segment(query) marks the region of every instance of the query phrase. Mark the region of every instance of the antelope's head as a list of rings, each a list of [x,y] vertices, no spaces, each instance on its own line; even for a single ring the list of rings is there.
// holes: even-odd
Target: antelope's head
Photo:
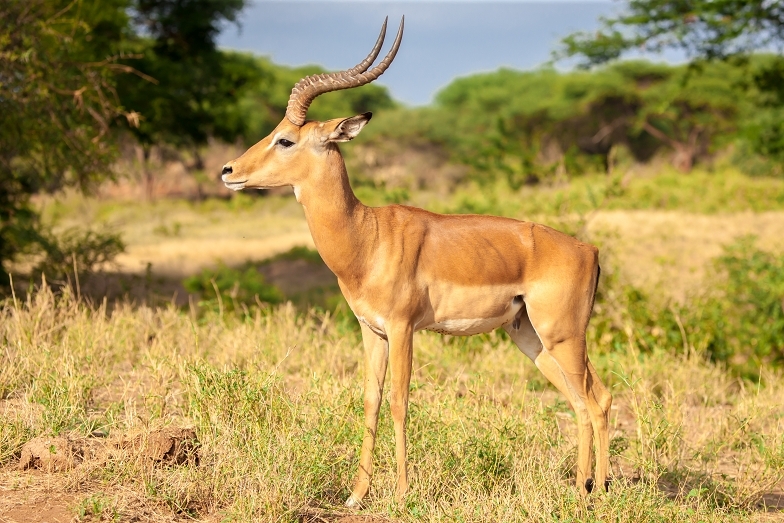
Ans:
[[[383,44],[386,31],[387,20],[385,20],[375,46],[367,57],[353,68],[343,71],[308,76],[296,83],[289,98],[285,117],[269,135],[254,145],[238,158],[224,165],[222,172],[222,179],[227,187],[233,190],[249,188],[266,188],[290,185],[299,187],[318,163],[324,161],[328,152],[336,150],[335,143],[348,141],[356,137],[371,117],[370,112],[347,118],[329,120],[324,122],[306,121],[307,110],[315,97],[328,92],[357,87],[370,83],[383,74],[393,60],[401,43],[404,25],[402,19],[395,41],[389,52],[379,64],[368,70],[377,57]]]

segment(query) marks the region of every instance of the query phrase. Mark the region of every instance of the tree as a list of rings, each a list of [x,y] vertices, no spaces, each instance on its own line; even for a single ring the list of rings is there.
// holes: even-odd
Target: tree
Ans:
[[[128,45],[135,56],[123,62],[142,73],[118,85],[119,97],[125,107],[131,107],[141,115],[139,126],[130,129],[142,147],[145,159],[147,195],[152,198],[153,176],[147,165],[151,149],[155,145],[167,144],[182,149],[189,149],[195,157],[194,168],[201,169],[202,163],[198,149],[212,137],[233,141],[244,132],[245,119],[238,117],[235,107],[242,88],[258,81],[261,73],[250,56],[217,50],[215,39],[224,22],[234,22],[247,0],[133,0],[133,21],[143,37],[136,36]]]
[[[443,121],[436,133],[458,161],[471,166],[476,170],[480,181],[487,179],[487,172],[497,172],[504,175],[511,187],[518,187],[525,183],[535,183],[554,171],[552,158],[542,158],[542,153],[553,140],[553,126],[560,116],[559,107],[562,78],[556,71],[547,69],[533,72],[523,72],[505,69],[499,71],[457,79],[439,93],[435,99]]]
[[[634,87],[635,101],[633,109],[629,114],[630,136],[646,133],[674,151],[672,162],[675,167],[683,172],[689,172],[697,158],[705,155],[732,135],[737,127],[736,119],[739,107],[739,92],[732,86],[737,83],[738,69],[725,64],[711,64],[704,67],[700,74],[694,75],[686,66],[672,67],[641,62],[620,62],[609,69],[620,74],[624,82]]]
[[[115,155],[109,126],[119,117],[134,123],[135,113],[124,112],[114,94],[116,72],[128,70],[119,62],[117,42],[127,25],[124,0],[106,0],[100,10],[91,4],[67,0],[6,0],[0,4],[0,17],[4,22],[0,27],[0,164],[0,267],[7,269],[6,264],[18,254],[37,248],[53,248],[53,239],[42,230],[37,214],[30,204],[30,195],[67,186],[86,188],[109,175],[108,165]]]
[[[625,11],[616,17],[602,19],[602,29],[594,33],[578,32],[564,39],[560,57],[577,56],[582,58],[581,66],[589,67],[619,58],[626,52],[642,50],[656,52],[669,48],[682,50],[692,61],[692,71],[700,73],[706,62],[725,61],[746,67],[751,81],[740,81],[758,107],[741,125],[750,148],[757,153],[770,156],[784,163],[781,145],[784,141],[784,129],[772,113],[781,114],[784,110],[784,58],[781,54],[784,49],[784,3],[770,0],[629,0]],[[766,61],[750,60],[751,52],[772,50],[779,52]],[[712,113],[726,123],[727,111],[723,108]],[[677,155],[688,156],[674,143]],[[699,78],[699,73],[683,79],[690,81]],[[650,131],[662,130],[655,125]],[[688,96],[693,99],[694,89]]]
[[[651,52],[659,52],[667,48],[682,49],[690,59],[720,59],[747,54],[756,50],[774,48],[781,52],[784,47],[784,3],[767,0],[629,0],[625,11],[615,18],[602,18],[602,29],[594,33],[578,32],[563,39],[564,47],[559,54],[563,56],[582,56],[584,66],[597,65],[618,58],[625,52],[642,49]]]
[[[87,190],[95,183],[112,176],[110,166],[116,156],[116,123],[121,123],[147,145],[157,141],[194,147],[212,136],[234,141],[245,121],[236,107],[237,88],[259,73],[250,57],[218,52],[213,41],[223,22],[234,21],[246,0],[5,0],[0,7],[0,113],[0,265],[5,269],[14,256],[38,250],[54,260],[63,258],[61,248],[81,252],[80,241],[88,248],[120,249],[119,239],[69,233],[67,244],[45,231],[29,199],[36,193],[74,186]],[[82,260],[104,259],[85,252]]]

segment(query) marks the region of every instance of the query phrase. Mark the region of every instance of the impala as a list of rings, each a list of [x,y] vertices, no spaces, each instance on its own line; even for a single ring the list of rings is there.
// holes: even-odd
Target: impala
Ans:
[[[386,20],[375,46],[365,60],[345,71],[309,76],[299,81],[292,90],[285,117],[271,134],[223,167],[222,180],[230,190],[292,186],[298,202],[302,205],[315,246],[328,267],[336,274],[341,291],[360,323],[364,348],[364,435],[356,480],[346,505],[357,506],[370,488],[377,423],[388,362],[391,379],[390,407],[395,431],[397,475],[396,496],[400,502],[408,488],[405,431],[412,365],[413,333],[422,329],[453,335],[474,335],[503,327],[517,346],[567,399],[576,413],[578,431],[577,488],[589,493],[596,484],[608,487],[608,415],[612,399],[587,357],[585,336],[599,278],[598,249],[543,225],[500,217],[476,215],[443,215],[408,206],[394,205],[374,208],[363,205],[352,191],[338,143],[353,140],[372,117],[370,113],[322,122],[306,121],[307,108],[319,94],[365,85],[379,77],[393,61],[402,40],[403,20],[391,49],[379,64],[370,69],[382,46],[386,29]],[[595,476],[591,476],[594,441],[597,452]]]

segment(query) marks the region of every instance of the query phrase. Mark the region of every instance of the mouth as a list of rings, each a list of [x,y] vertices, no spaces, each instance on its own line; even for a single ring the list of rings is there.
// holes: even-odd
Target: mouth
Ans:
[[[225,186],[229,189],[233,190],[234,191],[238,191],[244,189],[247,182],[247,180],[243,181],[235,182],[224,182]]]

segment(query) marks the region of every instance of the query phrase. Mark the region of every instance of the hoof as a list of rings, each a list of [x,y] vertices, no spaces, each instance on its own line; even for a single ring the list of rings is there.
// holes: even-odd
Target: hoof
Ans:
[[[593,492],[594,486],[594,481],[592,478],[588,478],[585,482],[585,488],[586,490],[589,494]]]
[[[609,492],[610,488],[611,479],[606,479],[604,483],[605,491],[608,492]]]
[[[352,494],[345,502],[345,506],[349,508],[358,508],[360,507],[361,501],[359,500]]]

